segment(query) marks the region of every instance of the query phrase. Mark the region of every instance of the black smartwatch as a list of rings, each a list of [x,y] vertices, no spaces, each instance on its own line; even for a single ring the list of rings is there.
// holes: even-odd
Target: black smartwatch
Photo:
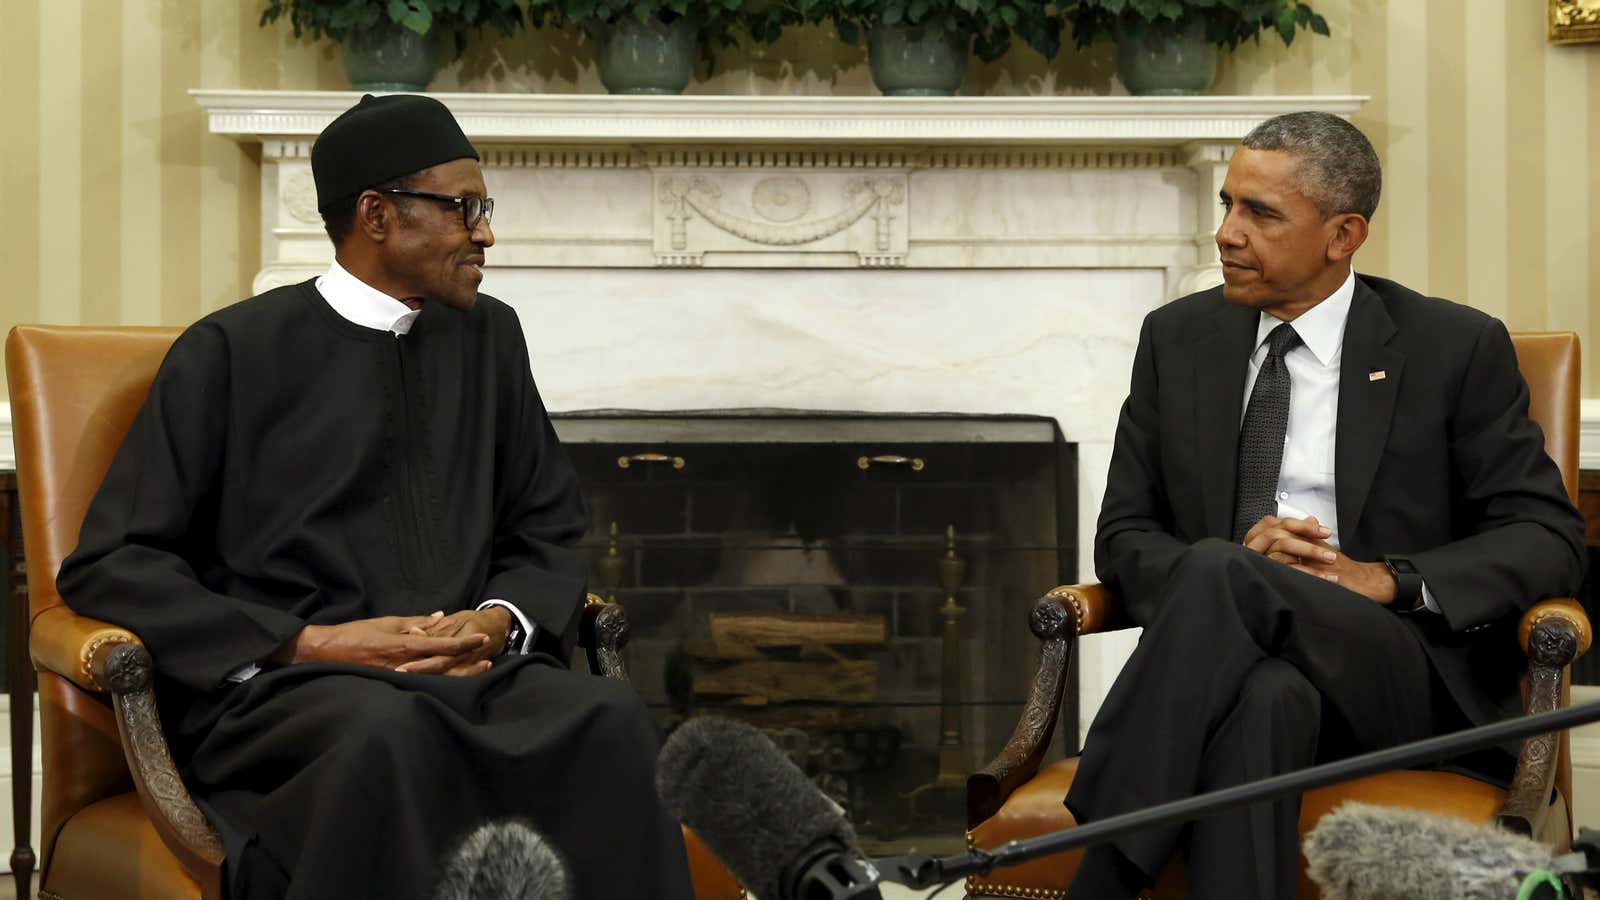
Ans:
[[[1422,607],[1423,603],[1422,593],[1423,583],[1421,575],[1408,557],[1395,555],[1384,555],[1382,559],[1395,581],[1395,598],[1390,608],[1398,612],[1410,612]]]

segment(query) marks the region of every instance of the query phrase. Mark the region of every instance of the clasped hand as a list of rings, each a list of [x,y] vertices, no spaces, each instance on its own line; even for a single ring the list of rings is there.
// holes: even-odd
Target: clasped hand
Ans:
[[[337,625],[308,625],[274,654],[270,661],[281,664],[304,662],[335,662],[388,668],[405,672],[463,676],[486,672],[502,651],[510,622],[510,612],[498,606],[483,610],[465,610],[446,616],[441,611],[425,616],[392,616],[358,620]]]
[[[1287,517],[1266,516],[1249,529],[1243,540],[1245,547],[1298,570],[1334,583],[1360,594],[1382,605],[1389,605],[1395,597],[1395,583],[1386,566],[1381,563],[1365,563],[1354,560],[1329,545],[1325,540],[1333,533],[1313,516],[1302,519]]]

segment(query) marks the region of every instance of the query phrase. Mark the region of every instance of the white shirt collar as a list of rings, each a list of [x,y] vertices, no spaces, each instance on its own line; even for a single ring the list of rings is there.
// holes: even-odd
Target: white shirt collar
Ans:
[[[1323,366],[1331,365],[1338,357],[1355,288],[1355,277],[1353,267],[1344,282],[1328,297],[1295,319],[1292,325],[1304,344]],[[1265,311],[1261,311],[1255,348],[1259,349],[1273,329],[1284,322]]]
[[[334,260],[325,274],[317,279],[315,286],[326,301],[340,316],[357,325],[376,330],[390,331],[397,335],[404,335],[409,331],[420,311],[411,309],[400,301],[370,286],[350,273]]]

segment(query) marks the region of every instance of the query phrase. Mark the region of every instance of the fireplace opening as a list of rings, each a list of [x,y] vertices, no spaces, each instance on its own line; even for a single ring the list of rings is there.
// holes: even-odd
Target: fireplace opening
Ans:
[[[692,715],[722,715],[759,726],[847,811],[868,853],[952,849],[962,842],[965,776],[1001,748],[1019,717],[1039,652],[1026,623],[1033,600],[1048,587],[1076,579],[1076,448],[1049,417],[754,410],[674,412],[600,410],[555,415],[555,426],[579,473],[592,524],[580,544],[590,569],[590,589],[624,604],[632,628],[627,652],[632,680],[667,732]],[[1068,747],[1077,746],[1076,682],[1069,684],[1059,728]]]

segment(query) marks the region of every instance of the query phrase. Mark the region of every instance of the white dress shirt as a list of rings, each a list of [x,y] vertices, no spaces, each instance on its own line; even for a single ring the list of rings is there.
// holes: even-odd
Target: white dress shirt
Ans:
[[[358,279],[334,260],[325,274],[316,280],[315,287],[332,309],[345,319],[357,325],[376,330],[393,332],[397,339],[408,333],[420,312]],[[515,605],[500,599],[488,599],[477,606],[479,610],[495,606],[503,607],[520,623],[523,640],[520,646],[504,648],[507,654],[526,654],[530,649],[535,632],[531,622]],[[230,674],[228,680],[234,682],[245,681],[262,671],[258,663],[251,663]]]
[[[1290,407],[1276,497],[1278,517],[1306,518],[1313,516],[1333,533],[1325,540],[1336,549],[1340,547],[1335,492],[1335,448],[1343,338],[1355,286],[1354,269],[1331,295],[1290,323],[1302,341],[1283,356],[1291,378]],[[1249,360],[1241,418],[1268,350],[1267,337],[1282,321],[1264,310],[1259,317],[1255,348]],[[1423,596],[1425,607],[1437,613],[1440,609],[1424,583]]]
[[[315,287],[325,300],[339,315],[352,323],[376,330],[390,331],[399,336],[408,333],[420,311],[412,309],[402,302],[372,287],[351,274],[334,259],[325,274],[317,279]]]

